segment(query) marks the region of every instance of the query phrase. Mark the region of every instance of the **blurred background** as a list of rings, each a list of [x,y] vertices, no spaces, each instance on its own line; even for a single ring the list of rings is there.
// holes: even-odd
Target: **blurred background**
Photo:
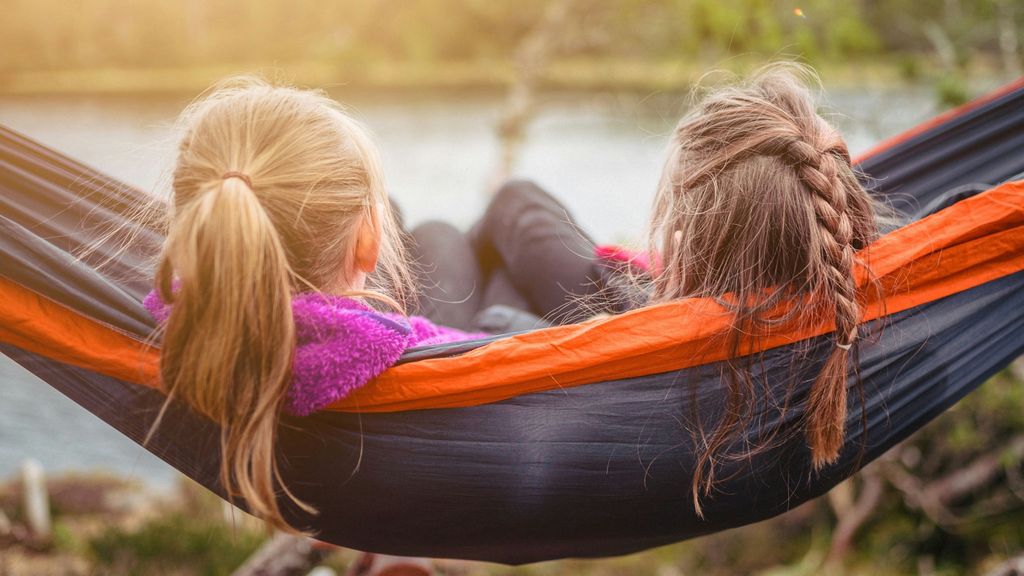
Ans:
[[[698,88],[777,59],[797,59],[817,68],[826,92],[823,103],[855,154],[946,109],[1022,75],[1024,4],[1021,0],[653,0],[146,0],[4,0],[0,29],[0,122],[142,189],[164,194],[175,145],[174,118],[187,103],[215,81],[230,74],[254,73],[303,86],[326,89],[368,125],[382,147],[390,190],[412,224],[436,217],[466,228],[478,217],[497,181],[511,175],[531,178],[558,195],[598,241],[637,242],[658,177],[667,136]],[[984,574],[1024,551],[1024,390],[1020,369],[999,376],[901,447],[828,496],[770,522],[621,559],[555,562],[517,569],[449,562],[439,568],[449,574],[812,574],[824,564],[837,574]],[[32,547],[0,531],[0,574],[228,574],[264,537],[258,529],[226,520],[220,505],[168,467],[0,356],[0,480],[0,513],[15,526],[21,517],[19,469],[27,458],[38,460],[50,477],[55,523],[52,541]],[[339,571],[352,555],[335,558]]]

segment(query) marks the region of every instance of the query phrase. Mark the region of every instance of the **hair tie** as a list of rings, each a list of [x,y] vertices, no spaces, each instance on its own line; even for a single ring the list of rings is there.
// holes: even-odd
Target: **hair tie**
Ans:
[[[853,344],[854,343],[843,344],[836,342],[836,347],[842,349],[846,351],[848,351],[852,348]]]
[[[231,178],[237,178],[242,180],[251,190],[254,189],[252,182],[249,176],[241,172],[235,171],[228,171],[223,174],[221,178],[226,181]]]

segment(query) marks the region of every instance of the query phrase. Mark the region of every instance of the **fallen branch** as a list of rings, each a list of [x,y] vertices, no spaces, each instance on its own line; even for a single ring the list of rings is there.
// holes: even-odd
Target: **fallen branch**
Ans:
[[[291,534],[277,533],[266,542],[240,567],[234,572],[232,576],[301,576],[306,574],[324,559],[327,553],[323,547],[319,547],[315,541],[307,537]]]
[[[985,574],[985,576],[1024,576],[1024,553],[1008,560]]]

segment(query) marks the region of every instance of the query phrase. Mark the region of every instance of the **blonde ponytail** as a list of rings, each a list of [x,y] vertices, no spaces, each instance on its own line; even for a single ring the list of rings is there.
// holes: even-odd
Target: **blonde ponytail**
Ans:
[[[288,389],[295,329],[291,311],[291,274],[286,255],[275,228],[252,191],[239,177],[220,181],[183,208],[169,237],[158,279],[165,300],[174,306],[165,329],[162,350],[161,376],[165,387],[172,395],[189,399],[190,406],[222,425],[221,443],[222,447],[221,478],[224,490],[231,497],[242,497],[250,510],[276,527],[283,528],[276,498],[275,482],[281,484],[274,457],[276,421]]]
[[[344,276],[356,232],[364,217],[383,218],[379,268],[370,297],[400,306],[409,289],[409,276],[384,187],[376,149],[364,130],[332,101],[319,93],[267,85],[261,81],[247,78],[228,81],[186,110],[182,118],[185,130],[174,174],[172,211],[155,281],[161,296],[172,308],[162,332],[161,378],[170,398],[180,399],[221,426],[221,482],[225,493],[277,529],[289,530],[278,503],[283,496],[309,513],[315,510],[292,495],[283,481],[275,457],[277,421],[287,396],[297,335],[291,309],[292,293],[301,290],[340,292],[348,285]]]

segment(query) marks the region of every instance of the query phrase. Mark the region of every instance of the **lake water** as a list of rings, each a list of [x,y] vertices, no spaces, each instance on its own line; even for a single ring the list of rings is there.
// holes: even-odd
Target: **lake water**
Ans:
[[[605,94],[553,94],[542,98],[514,175],[533,179],[556,194],[599,241],[631,242],[639,237],[655,187],[667,139],[683,107],[684,98],[666,94],[639,95]],[[466,229],[481,212],[493,185],[499,151],[495,129],[504,104],[500,94],[434,95],[336,93],[376,134],[383,152],[389,188],[412,225],[427,219],[444,219]],[[164,190],[174,149],[173,118],[186,102],[185,98],[133,99],[109,97],[70,98],[0,98],[0,122],[125,181],[147,190]],[[0,355],[0,478],[13,474],[25,457],[38,459],[48,471],[107,469],[159,486],[169,486],[177,473],[7,359]],[[834,120],[856,153],[931,116],[935,111],[930,91],[904,88],[896,90],[842,90],[830,94]]]

